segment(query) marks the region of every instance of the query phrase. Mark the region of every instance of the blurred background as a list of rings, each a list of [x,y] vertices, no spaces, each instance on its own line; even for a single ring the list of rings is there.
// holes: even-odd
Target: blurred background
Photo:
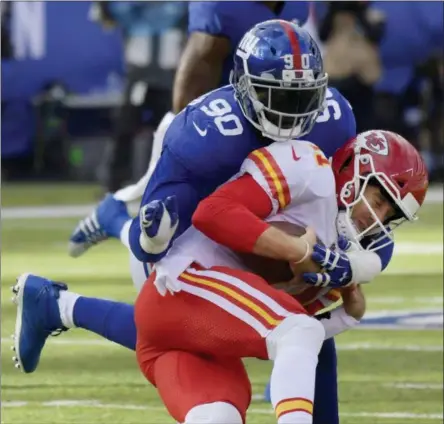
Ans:
[[[148,385],[137,368],[133,353],[78,328],[48,341],[37,372],[27,376],[12,367],[9,335],[13,332],[17,307],[11,303],[10,287],[20,273],[31,272],[68,283],[71,290],[86,296],[102,297],[133,303],[136,295],[129,276],[127,250],[117,241],[109,240],[76,260],[67,255],[67,241],[79,219],[88,214],[105,191],[114,191],[139,178],[146,171],[151,153],[153,132],[168,110],[176,113],[197,96],[226,82],[235,41],[241,37],[239,26],[253,25],[256,16],[247,12],[256,5],[268,19],[279,11],[308,28],[321,45],[331,85],[338,87],[353,105],[359,131],[371,128],[392,129],[402,134],[423,153],[433,182],[417,223],[397,229],[394,257],[386,271],[373,283],[365,286],[368,312],[358,328],[337,337],[341,424],[429,424],[443,422],[443,110],[443,2],[414,1],[404,2],[189,2],[1,1],[1,202],[1,315],[2,423],[171,423],[154,388]],[[253,401],[247,421],[252,424],[270,424],[272,410],[261,396],[270,374],[268,362],[251,360],[245,361],[252,381]]]
[[[174,75],[187,35],[187,2],[118,2],[75,2],[13,1],[1,3],[2,65],[1,136],[2,181],[56,181],[89,182],[98,184],[97,195],[104,191],[114,191],[143,175],[150,156],[152,132],[166,112],[170,110]],[[336,86],[352,104],[356,115],[359,131],[370,128],[390,129],[401,133],[422,152],[434,181],[443,181],[443,41],[442,2],[345,2],[298,2],[302,11],[300,23],[306,25],[322,45],[331,85]]]

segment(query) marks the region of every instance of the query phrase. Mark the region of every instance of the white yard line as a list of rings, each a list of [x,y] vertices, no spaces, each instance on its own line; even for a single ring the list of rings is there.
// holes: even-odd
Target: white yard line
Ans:
[[[443,312],[442,308],[438,308],[431,308],[413,309],[410,308],[406,309],[399,309],[393,310],[393,309],[370,311],[365,314],[364,318],[372,318],[384,316],[385,317],[389,317],[398,316],[403,314],[405,315],[419,313],[419,314],[423,313],[430,314],[438,314],[442,316]]]
[[[364,351],[369,350],[392,351],[403,351],[426,352],[443,352],[443,346],[439,345],[401,345],[378,343],[338,343],[336,346],[337,350],[342,351]],[[52,345],[81,346],[93,346],[120,347],[119,345],[104,339],[89,339],[64,338],[60,339],[49,339],[47,344]],[[12,338],[2,337],[1,342],[7,346],[12,345]]]
[[[354,343],[352,344],[337,344],[336,347],[338,351],[364,351],[368,350],[373,351],[373,350],[386,351],[392,351],[415,352],[443,352],[443,345],[400,345],[377,343]]]
[[[443,243],[422,243],[400,242],[396,242],[394,252],[395,255],[409,255],[422,256],[434,254],[443,254]]]
[[[438,384],[416,383],[390,383],[388,384],[384,384],[385,387],[400,389],[409,390],[443,390],[443,384]]]
[[[423,269],[419,268],[407,269],[403,269],[399,266],[395,266],[389,265],[387,269],[383,273],[384,276],[389,275],[404,275],[424,277],[442,274],[442,269],[440,269],[438,263],[435,269]],[[404,255],[398,255],[399,257]],[[441,260],[442,258],[438,259]]]
[[[4,207],[1,211],[1,219],[18,219],[41,218],[80,218],[90,213],[95,208],[96,204],[78,204],[76,205],[56,205],[34,206],[12,207]],[[444,200],[443,191],[443,187],[440,185],[429,188],[425,201],[426,204],[442,204]]]
[[[368,381],[364,379],[362,380],[357,380],[352,382],[357,383],[369,383],[373,385],[377,385],[388,388],[394,388],[400,390],[443,390],[443,384],[412,383],[378,383],[374,381]],[[252,395],[252,401],[264,401],[264,395],[261,393],[256,393]],[[344,382],[342,379],[340,382]]]
[[[442,204],[444,200],[444,190],[443,185],[439,184],[435,185],[434,185],[429,188],[425,199],[425,203],[433,204],[436,203],[440,203]]]
[[[386,304],[391,305],[396,304],[419,303],[423,303],[429,305],[442,305],[444,300],[442,296],[420,297],[411,298],[400,296],[385,296],[387,297],[379,296],[368,296],[366,301],[370,304],[378,303],[379,304]]]
[[[29,406],[52,407],[77,407],[110,409],[131,410],[154,411],[165,411],[164,406],[123,404],[103,403],[96,400],[53,400],[55,401],[41,402],[15,401],[2,401],[1,408],[17,408]],[[415,419],[438,420],[442,420],[443,415],[439,413],[422,414],[405,412],[369,412],[349,413],[345,412],[339,414],[343,417],[363,417],[376,418],[399,419]],[[271,408],[253,408],[248,409],[250,414],[268,415],[275,414]]]
[[[2,221],[5,220],[31,219],[46,218],[80,218],[92,212],[95,205],[91,204],[87,205],[72,205],[66,206],[58,205],[36,206],[14,207],[4,207],[1,211],[1,217]]]

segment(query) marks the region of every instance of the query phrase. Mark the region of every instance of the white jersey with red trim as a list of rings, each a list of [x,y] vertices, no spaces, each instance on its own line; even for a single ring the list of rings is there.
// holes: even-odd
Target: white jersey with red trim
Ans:
[[[240,176],[248,172],[270,197],[274,209],[266,221],[284,221],[304,227],[310,226],[314,229],[319,240],[326,246],[333,246],[337,241],[336,218],[338,211],[334,176],[329,162],[320,149],[315,145],[307,141],[276,142],[266,147],[253,151],[242,164]]]
[[[318,148],[310,142],[290,141],[286,142],[276,142],[271,145],[252,152],[244,162],[239,173],[233,179],[238,178],[246,173],[250,174],[269,196],[273,205],[273,210],[266,221],[284,221],[305,227],[310,226],[316,231],[319,240],[327,246],[333,246],[337,240],[336,221],[337,207],[334,176],[329,162]],[[234,252],[210,239],[194,227],[191,227],[176,240],[166,256],[156,264],[157,273],[176,279],[191,263],[196,262],[206,268],[216,265],[247,269]]]

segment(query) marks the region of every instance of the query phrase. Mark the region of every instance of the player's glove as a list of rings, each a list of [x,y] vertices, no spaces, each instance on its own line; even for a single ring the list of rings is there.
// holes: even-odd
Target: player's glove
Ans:
[[[156,200],[145,205],[140,209],[139,216],[141,230],[141,234],[139,240],[143,250],[150,254],[160,254],[167,250],[179,224],[178,207],[175,196],[169,196],[164,201]]]
[[[314,244],[313,251],[311,258],[316,262],[321,265],[325,272],[319,273],[304,273],[303,278],[306,283],[319,287],[326,287],[337,288],[344,287],[352,282],[353,275],[351,263],[349,257],[345,252],[351,248],[352,244],[345,238],[339,235],[338,242],[339,251],[333,251],[319,244]]]

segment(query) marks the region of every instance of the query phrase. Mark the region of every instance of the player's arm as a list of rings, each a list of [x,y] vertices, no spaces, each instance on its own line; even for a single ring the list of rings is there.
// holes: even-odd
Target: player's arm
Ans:
[[[174,240],[185,231],[189,224],[193,212],[199,200],[199,195],[196,189],[197,182],[193,180],[188,171],[181,163],[170,155],[171,160],[167,163],[171,169],[166,169],[160,164],[159,172],[171,172],[174,167],[174,179],[169,183],[167,178],[165,183],[156,184],[156,177],[148,184],[143,195],[138,216],[132,220],[129,233],[129,244],[132,252],[139,261],[151,263],[155,263],[163,257]],[[166,200],[173,198],[172,203]],[[180,220],[178,216],[180,211]]]
[[[221,80],[222,68],[223,63],[230,51],[230,44],[228,39],[200,32],[192,32],[184,49],[175,78],[173,92],[173,111],[176,115],[190,102],[203,94],[216,88]]]
[[[268,147],[259,149],[251,153],[243,162],[240,173],[241,177],[222,186],[209,197],[200,203],[193,217],[193,224],[210,238],[236,251],[251,253],[275,259],[297,262],[307,259],[311,251],[311,246],[315,240],[313,232],[309,231],[302,237],[291,236],[278,229],[270,226],[263,220],[290,205],[293,198],[298,198],[305,192],[307,185],[304,176],[305,166],[315,159],[311,151],[297,163],[288,159],[290,147],[285,144],[274,143]],[[287,179],[286,175],[291,175],[291,181]]]
[[[272,227],[263,220],[271,214],[273,210],[272,203],[268,195],[264,190],[254,179],[251,175],[247,174],[222,186],[206,199],[200,202],[197,209],[192,218],[193,225],[210,238],[219,243],[236,251],[252,253],[262,256],[289,261],[299,261],[307,255],[308,244],[300,238],[290,236],[276,228]]]
[[[178,113],[190,102],[203,94],[216,88],[219,84],[221,79],[223,64],[231,51],[231,43],[227,36],[223,18],[219,14],[220,2],[189,2],[189,29],[190,35],[182,55],[176,74],[173,91],[173,112]]]
[[[361,287],[355,284],[343,289],[342,288],[341,293],[343,304],[329,312],[319,315],[318,318],[323,325],[325,330],[325,339],[333,337],[358,325],[364,315],[366,308],[366,303],[364,294]]]

